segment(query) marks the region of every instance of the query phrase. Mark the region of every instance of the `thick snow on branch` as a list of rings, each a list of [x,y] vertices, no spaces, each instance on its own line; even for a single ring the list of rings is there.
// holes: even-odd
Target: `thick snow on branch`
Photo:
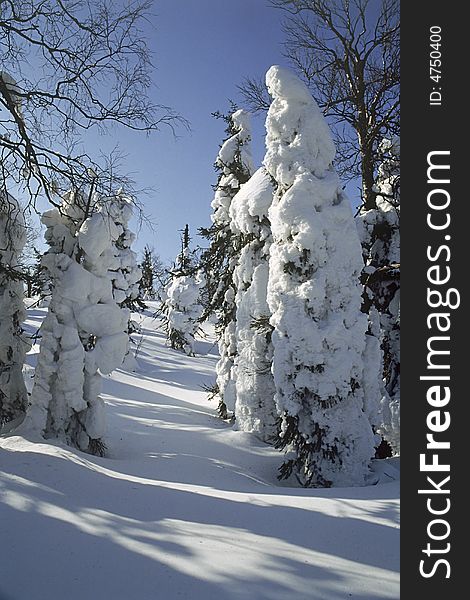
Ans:
[[[64,200],[61,211],[54,209],[44,214],[43,221],[47,228],[46,238],[51,248],[43,260],[53,282],[52,296],[48,313],[41,328],[42,339],[31,399],[31,404],[21,431],[33,430],[47,438],[57,438],[84,451],[101,454],[104,450],[102,439],[104,433],[104,403],[99,396],[102,374],[107,374],[122,364],[128,343],[127,331],[129,311],[120,307],[114,298],[112,284],[108,273],[116,242],[123,230],[110,216],[104,204],[83,221],[83,200],[79,194],[69,194]]]
[[[238,175],[240,170],[249,174],[253,173],[254,169],[250,146],[251,134],[250,114],[241,109],[231,115],[232,125],[235,133],[224,142],[216,159],[216,165],[221,169],[222,174],[219,180],[214,198],[211,204],[213,210],[212,219],[214,223],[221,225],[229,225],[230,221],[229,212],[230,203],[234,195],[240,188],[240,179]]]
[[[374,454],[375,437],[364,407],[364,393],[362,386],[367,318],[361,311],[361,291],[359,279],[362,268],[361,248],[350,205],[332,165],[334,148],[327,124],[305,85],[286,69],[274,65],[267,73],[266,82],[273,99],[267,118],[267,152],[264,165],[278,185],[269,215],[274,240],[270,250],[270,268],[268,288],[268,301],[272,314],[274,354],[273,361],[277,409],[282,418],[281,444],[295,451],[295,458],[285,465],[287,475],[292,469],[305,485],[362,485],[366,482],[370,461]]]
[[[23,122],[23,114],[22,105],[21,90],[16,81],[10,74],[4,71],[0,71],[0,79],[4,85],[12,105],[11,108],[13,108],[18,118]],[[6,99],[7,104],[9,99]]]
[[[227,416],[234,411],[236,394],[233,368],[237,351],[236,330],[236,313],[235,302],[236,292],[233,275],[237,259],[232,236],[230,208],[233,198],[243,183],[247,182],[254,171],[250,145],[251,135],[250,114],[242,109],[231,114],[231,124],[234,134],[223,143],[216,160],[216,165],[222,170],[220,176],[214,198],[211,204],[213,211],[211,218],[215,227],[211,246],[220,257],[222,263],[219,281],[215,293],[219,323],[219,347],[220,359],[216,368],[217,378],[216,383],[220,404],[219,411],[221,415]]]
[[[234,376],[236,392],[235,414],[237,427],[243,431],[253,433],[266,442],[274,436],[277,415],[274,400],[275,387],[271,371],[272,355],[271,328],[269,324],[269,309],[267,301],[268,267],[269,248],[272,240],[270,226],[267,216],[273,197],[274,188],[271,179],[264,168],[260,168],[234,197],[230,209],[233,233],[244,241],[234,272],[234,282],[237,290],[236,297],[236,328],[237,356],[235,360]]]
[[[27,403],[27,395],[22,373],[25,354],[29,348],[29,344],[22,330],[22,324],[26,316],[23,300],[24,296],[23,283],[18,277],[19,259],[26,240],[26,230],[23,214],[19,205],[15,198],[6,192],[0,192],[0,425],[18,418],[24,413]]]
[[[199,327],[198,319],[200,318],[203,310],[199,302],[199,298],[201,281],[191,275],[181,275],[175,277],[169,284],[166,290],[166,311],[168,322],[168,337],[172,347],[176,349],[182,349],[187,355],[194,355],[194,350],[195,336]]]
[[[109,272],[113,285],[113,295],[118,304],[132,309],[140,295],[139,286],[143,271],[138,267],[137,254],[131,249],[136,237],[128,226],[133,215],[133,204],[131,199],[119,190],[115,195],[104,200],[104,206],[108,214],[120,232],[114,243],[113,258],[110,262]]]
[[[357,223],[365,261],[365,293],[370,305],[369,312],[376,314],[372,318],[378,321],[374,334],[383,354],[382,366],[385,386],[383,396],[378,430],[389,443],[394,451],[399,453],[400,449],[400,285],[399,281],[400,265],[400,138],[383,139],[380,148],[384,158],[379,167],[375,190],[377,194],[376,201],[377,209],[361,210]]]

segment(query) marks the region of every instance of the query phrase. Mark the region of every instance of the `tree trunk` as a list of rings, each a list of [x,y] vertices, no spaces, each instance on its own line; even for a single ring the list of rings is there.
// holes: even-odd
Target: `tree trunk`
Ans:
[[[365,210],[369,210],[377,208],[376,203],[376,194],[374,190],[374,163],[372,149],[361,145],[362,184],[363,206]]]

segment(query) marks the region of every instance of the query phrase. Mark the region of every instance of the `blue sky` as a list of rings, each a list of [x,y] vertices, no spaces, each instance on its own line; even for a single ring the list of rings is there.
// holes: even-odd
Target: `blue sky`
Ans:
[[[188,222],[196,245],[203,242],[196,234],[196,228],[210,224],[210,205],[213,195],[212,186],[217,178],[213,164],[224,135],[225,122],[212,118],[211,113],[217,110],[227,112],[229,105],[228,99],[240,100],[236,87],[245,76],[260,76],[273,64],[287,64],[281,55],[282,49],[281,13],[269,6],[266,0],[156,0],[151,24],[146,32],[155,64],[156,101],[169,106],[190,121],[191,132],[179,127],[177,140],[169,130],[164,130],[148,138],[144,135],[113,128],[105,136],[96,138],[96,144],[108,149],[117,143],[127,156],[123,170],[131,173],[138,187],[151,187],[154,191],[142,197],[146,212],[155,224],[155,232],[144,226],[138,233],[136,250],[141,251],[145,244],[152,245],[165,261],[171,261],[179,250],[179,231]],[[264,116],[253,119],[254,136],[253,150],[256,163],[260,164],[264,151]]]
[[[153,13],[144,31],[154,62],[152,99],[160,104],[169,106],[189,122],[190,132],[183,127],[177,129],[177,137],[167,128],[149,136],[120,127],[111,127],[103,134],[95,132],[88,135],[85,144],[92,155],[110,152],[117,144],[125,158],[122,162],[122,171],[134,178],[137,188],[150,190],[138,198],[154,227],[132,225],[138,236],[134,248],[140,255],[145,245],[153,247],[167,265],[173,261],[180,249],[180,229],[189,224],[194,247],[208,243],[197,235],[198,227],[210,225],[211,202],[217,177],[213,165],[224,136],[225,122],[210,115],[215,111],[228,112],[230,100],[243,104],[236,86],[247,76],[262,77],[272,64],[289,65],[282,55],[282,12],[271,7],[267,0],[154,0]],[[260,165],[264,154],[264,115],[253,116],[253,154],[256,165]],[[347,189],[353,204],[357,186],[352,184]]]

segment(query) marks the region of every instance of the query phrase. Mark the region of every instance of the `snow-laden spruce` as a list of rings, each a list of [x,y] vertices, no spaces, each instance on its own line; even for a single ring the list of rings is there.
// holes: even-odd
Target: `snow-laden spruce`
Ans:
[[[241,184],[245,182],[254,171],[250,145],[251,139],[251,115],[246,111],[241,109],[234,112],[230,117],[232,135],[223,142],[216,159],[216,166],[222,171],[211,206],[213,210],[211,217],[213,223],[225,227],[230,225],[230,205],[233,197],[240,188]]]
[[[139,283],[142,277],[142,271],[138,265],[136,253],[131,249],[136,237],[129,227],[129,223],[133,215],[133,203],[131,198],[120,190],[115,195],[104,199],[102,203],[107,213],[121,232],[114,244],[114,259],[109,267],[113,286],[113,295],[115,300],[120,306],[135,310],[139,305],[137,301],[140,296]]]
[[[102,454],[104,450],[103,436],[105,428],[104,402],[100,397],[101,374],[108,374],[122,363],[128,344],[127,330],[129,311],[120,307],[115,301],[109,270],[114,256],[115,244],[123,232],[122,226],[117,226],[104,206],[99,207],[94,198],[94,213],[88,217],[86,203],[79,193],[69,193],[64,198],[60,208],[47,211],[41,218],[46,230],[45,236],[50,248],[43,260],[52,280],[52,295],[48,313],[41,327],[41,343],[30,406],[20,433],[35,432],[46,438],[56,438],[87,452]]]
[[[359,277],[363,266],[360,243],[349,203],[332,164],[335,150],[326,121],[306,86],[288,70],[274,65],[266,75],[267,87],[273,99],[267,118],[267,152],[264,162],[266,169],[276,182],[277,188],[269,215],[272,226],[273,240],[270,250],[268,302],[272,315],[274,355],[273,370],[276,388],[275,402],[282,419],[279,446],[293,451],[293,457],[282,466],[281,474],[286,476],[293,471],[305,486],[365,485],[374,451],[375,437],[364,407],[364,393],[361,387],[367,318],[361,311],[361,292]]]
[[[234,413],[236,395],[233,368],[237,350],[236,335],[236,307],[235,303],[236,289],[233,280],[233,272],[237,263],[238,249],[231,230],[230,217],[230,206],[233,198],[242,184],[246,183],[254,171],[250,147],[251,135],[250,114],[243,110],[237,110],[229,118],[228,137],[221,146],[215,164],[220,173],[214,198],[211,204],[213,210],[211,227],[202,233],[212,241],[210,247],[203,257],[204,268],[206,275],[206,285],[209,298],[209,313],[215,312],[219,320],[216,327],[219,337],[219,347],[220,359],[216,368],[217,375],[215,388],[219,402],[219,414],[225,418]]]
[[[234,373],[236,395],[235,412],[237,429],[255,434],[264,441],[270,441],[275,434],[277,414],[274,399],[275,387],[271,370],[272,358],[271,326],[269,322],[270,313],[267,301],[268,268],[269,250],[272,239],[268,213],[273,197],[274,188],[270,177],[264,168],[260,168],[233,198],[230,208],[230,214],[233,234],[238,238],[241,249],[234,272],[233,278],[236,289],[236,340],[237,346]]]
[[[174,276],[166,289],[165,311],[168,331],[168,339],[172,348],[182,350],[189,355],[194,355],[195,336],[199,328],[199,322],[202,312],[202,307],[199,302],[201,283],[200,279],[196,276],[191,274],[180,274]]]
[[[190,250],[190,241],[189,226],[186,223],[181,240],[181,250],[175,262],[175,266],[170,273],[170,278],[163,291],[163,303],[160,311],[169,344],[173,349],[182,350],[188,355],[193,356],[194,352],[195,337],[199,327],[199,323],[203,312],[203,308],[199,298],[204,282],[200,272],[194,262],[193,255]]]
[[[149,246],[145,246],[143,252],[143,257],[140,266],[142,276],[139,285],[141,297],[145,300],[150,300],[155,298],[153,265],[153,251]]]
[[[399,230],[400,210],[400,140],[396,137],[391,140],[385,138],[381,145],[383,160],[378,170],[376,186],[376,209],[359,211],[358,228],[361,240],[365,262],[363,279],[365,286],[366,309],[369,313],[371,319],[379,320],[379,326],[375,328],[377,338],[383,352],[383,373],[385,388],[381,408],[381,418],[379,431],[389,443],[394,451],[399,453],[400,449],[400,234]]]
[[[112,255],[110,259],[108,272],[112,282],[114,300],[120,306],[134,311],[145,306],[140,298],[141,292],[139,285],[142,277],[142,272],[137,262],[137,256],[131,247],[136,237],[128,226],[133,214],[133,200],[120,189],[116,194],[102,200],[103,208],[121,232],[118,238],[114,241]],[[136,370],[137,364],[130,347],[131,333],[138,331],[138,325],[129,317],[128,329],[129,341],[123,365],[128,370]]]
[[[20,256],[26,241],[26,232],[25,223],[22,211],[16,199],[5,191],[0,191],[0,427],[5,423],[23,416],[27,405],[27,395],[22,372],[25,355],[30,346],[22,330],[22,324],[25,318],[23,282],[18,271]]]

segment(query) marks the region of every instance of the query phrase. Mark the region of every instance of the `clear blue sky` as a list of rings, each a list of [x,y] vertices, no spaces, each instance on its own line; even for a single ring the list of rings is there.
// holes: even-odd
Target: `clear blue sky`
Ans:
[[[213,164],[224,135],[225,122],[212,118],[211,113],[217,110],[227,112],[229,105],[228,99],[240,100],[236,87],[245,76],[260,76],[273,64],[286,64],[281,54],[282,50],[281,13],[269,6],[266,0],[155,0],[154,9],[155,15],[147,32],[154,59],[158,102],[169,106],[187,119],[192,131],[179,128],[177,140],[170,131],[165,129],[149,138],[130,132],[111,130],[107,136],[106,144],[118,141],[122,151],[128,155],[124,170],[131,172],[139,187],[150,187],[155,189],[150,195],[142,197],[146,211],[155,224],[155,233],[144,226],[139,233],[135,248],[140,251],[146,243],[152,245],[165,262],[172,260],[179,250],[179,229],[189,222],[194,244],[203,242],[196,234],[197,228],[210,224],[210,205],[213,195],[212,186],[217,178]],[[254,118],[253,152],[257,165],[261,162],[264,151],[264,116]]]
[[[242,104],[236,87],[245,76],[263,76],[272,64],[289,65],[282,55],[282,12],[271,7],[267,0],[154,0],[153,15],[145,33],[154,59],[155,102],[168,106],[188,120],[191,131],[179,126],[176,139],[168,128],[150,136],[113,126],[104,134],[92,133],[86,143],[94,146],[90,153],[109,152],[118,144],[126,159],[122,165],[123,172],[131,175],[139,188],[152,188],[151,192],[140,197],[146,214],[154,224],[154,231],[144,224],[140,229],[134,249],[140,254],[145,244],[153,247],[165,263],[173,262],[180,248],[179,230],[189,223],[194,248],[198,244],[205,245],[206,241],[197,236],[197,228],[210,224],[211,203],[214,193],[212,187],[218,178],[213,165],[224,136],[225,123],[210,116],[215,111],[228,112],[230,99]],[[253,118],[253,153],[256,165],[260,165],[264,154],[264,114]],[[348,187],[349,194],[354,196],[356,187]]]

